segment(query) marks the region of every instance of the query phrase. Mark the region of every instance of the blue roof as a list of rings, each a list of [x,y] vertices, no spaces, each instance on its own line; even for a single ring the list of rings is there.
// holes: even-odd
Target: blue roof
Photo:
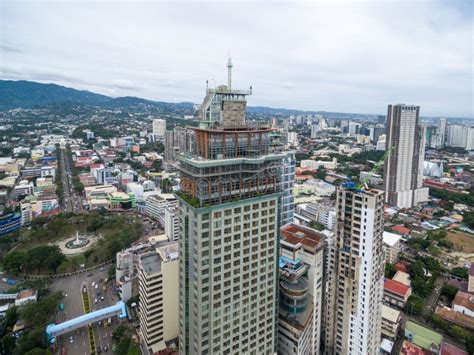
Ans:
[[[280,256],[279,259],[279,267],[281,268],[287,264],[289,263],[295,265],[301,263],[302,260],[298,258],[294,260],[286,257],[284,256]]]

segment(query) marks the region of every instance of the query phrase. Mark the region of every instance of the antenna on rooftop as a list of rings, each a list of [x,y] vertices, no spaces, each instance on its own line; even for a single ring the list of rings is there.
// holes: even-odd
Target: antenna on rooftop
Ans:
[[[228,84],[227,82],[228,91],[231,92],[231,88],[232,74],[232,66],[233,68],[232,61],[230,55],[230,51],[229,49],[228,56],[228,61],[227,65],[228,71]]]

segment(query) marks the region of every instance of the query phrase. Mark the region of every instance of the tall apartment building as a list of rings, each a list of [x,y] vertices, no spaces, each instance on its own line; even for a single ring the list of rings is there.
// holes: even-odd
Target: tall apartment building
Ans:
[[[448,125],[447,134],[446,145],[454,147],[460,147],[465,149],[469,151],[474,149],[474,127],[471,127],[463,125],[455,124],[451,124],[453,125]]]
[[[177,154],[185,152],[189,150],[192,143],[192,135],[188,133],[184,127],[177,127],[170,131],[165,131],[165,149],[164,154],[165,162],[173,162]]]
[[[208,90],[200,109],[200,128],[193,128],[195,135],[195,145],[193,151],[177,157],[177,166],[180,173],[180,191],[177,195],[179,201],[180,245],[180,353],[188,355],[203,354],[272,354],[276,351],[277,273],[278,238],[280,223],[282,184],[282,160],[287,157],[286,153],[279,153],[270,147],[270,135],[273,129],[266,125],[258,125],[245,122],[246,95],[252,92],[231,89],[231,75],[227,84]]]
[[[420,203],[428,200],[428,189],[422,187],[424,154],[425,150],[425,134],[423,128],[419,123],[419,106],[396,104],[398,105],[388,105],[387,124],[386,151],[388,151],[388,155],[385,161],[384,180],[385,199],[388,204],[402,208],[410,208]]]
[[[286,224],[281,230],[279,266],[280,280],[280,291],[278,329],[278,353],[288,355],[312,355],[320,353],[320,346],[321,326],[323,310],[322,306],[325,236],[309,228],[293,224]]]
[[[295,152],[287,152],[286,156],[283,160],[282,174],[283,180],[283,191],[281,213],[281,225],[284,225],[293,222],[294,212],[294,199],[293,190],[295,178],[296,163]]]
[[[359,131],[362,125],[356,122],[349,122],[348,129],[348,133],[351,135],[355,135],[359,134]]]
[[[179,329],[177,315],[179,311],[179,294],[178,289],[179,261],[178,242],[174,242],[160,245],[154,250],[139,255],[138,260],[139,296],[139,308],[140,334],[143,341],[150,353],[154,353],[166,349],[168,344],[172,342],[176,343],[179,335]]]
[[[152,124],[152,130],[154,135],[160,137],[164,137],[166,129],[166,120],[162,119],[153,119]]]
[[[447,119],[445,118],[439,118],[437,128],[437,134],[440,135],[441,145],[442,146],[446,143],[447,125]]]
[[[381,308],[383,293],[384,269],[383,236],[383,207],[384,203],[383,192],[379,190],[357,190],[354,183],[348,183],[337,190],[337,222],[335,243],[328,247],[328,273],[327,284],[326,347],[326,354],[374,355],[379,353],[379,349],[381,337]]]

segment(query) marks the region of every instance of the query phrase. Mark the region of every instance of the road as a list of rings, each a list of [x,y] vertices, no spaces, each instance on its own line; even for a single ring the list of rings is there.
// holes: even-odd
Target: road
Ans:
[[[64,148],[61,148],[61,157],[59,161],[62,177],[61,175],[63,186],[63,211],[69,212],[73,211],[72,195],[71,190],[70,177],[67,175],[70,175],[70,168],[66,158],[66,152]]]
[[[64,190],[63,207],[63,211],[80,213],[83,212],[82,201],[81,197],[74,191],[72,183],[72,172],[71,165],[73,163],[67,156],[65,148],[61,148],[61,156],[60,163],[62,175],[62,179]]]
[[[107,278],[107,269],[102,271],[96,270],[91,277],[86,276],[90,273],[84,273],[54,280],[50,288],[53,291],[63,291],[67,296],[63,299],[64,307],[64,311],[58,311],[58,321],[62,322],[79,316],[85,313],[84,312],[81,291],[81,286],[85,283],[88,288],[91,306],[91,310],[95,310],[111,306],[117,302],[118,298],[113,292],[108,285],[105,294],[101,289],[104,284],[98,280]],[[57,341],[59,354],[61,354],[61,349],[64,347],[67,354],[82,355],[80,354],[90,355],[90,348],[87,327],[84,327],[75,331],[58,337]],[[111,353],[112,340],[111,335],[118,323],[116,316],[112,321],[112,325],[106,328],[102,325],[92,324],[96,346],[100,346],[102,350],[106,345],[110,349],[107,351]],[[92,282],[99,283],[101,291],[101,295],[96,297],[96,289],[91,286]],[[104,300],[100,302],[100,296],[104,296]],[[73,342],[69,342],[72,334]],[[96,298],[99,300],[95,303]]]

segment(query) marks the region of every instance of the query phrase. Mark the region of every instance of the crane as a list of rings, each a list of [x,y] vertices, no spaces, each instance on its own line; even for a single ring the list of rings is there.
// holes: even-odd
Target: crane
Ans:
[[[377,172],[381,166],[392,152],[395,148],[395,146],[391,146],[388,150],[387,149],[381,159],[377,162],[369,173],[369,175],[358,184],[356,185],[356,189],[360,190],[366,188],[368,188],[367,182],[370,180],[371,176]]]

